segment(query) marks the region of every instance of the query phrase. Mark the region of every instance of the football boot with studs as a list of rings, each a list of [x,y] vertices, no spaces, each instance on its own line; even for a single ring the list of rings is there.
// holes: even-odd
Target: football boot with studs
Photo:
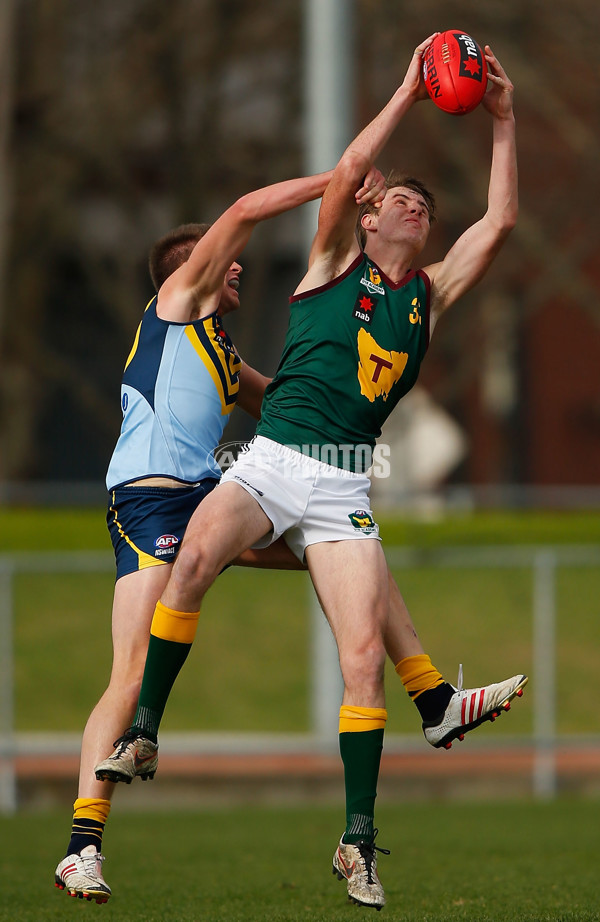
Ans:
[[[383,854],[389,855],[389,850],[380,848],[372,841],[361,840],[355,844],[345,844],[342,837],[333,858],[333,865],[332,872],[340,880],[345,879],[347,883],[348,900],[356,904],[374,908],[379,912],[385,904],[385,894],[377,873],[377,851]]]
[[[493,721],[504,712],[510,710],[511,702],[515,697],[521,697],[529,678],[525,675],[516,675],[504,681],[479,688],[463,689],[462,664],[459,668],[458,686],[443,713],[435,721],[423,721],[422,726],[426,740],[435,748],[450,749],[455,738],[462,742],[466,733],[474,729],[487,721]]]
[[[125,734],[114,743],[115,749],[114,753],[95,767],[95,776],[98,781],[124,782],[129,784],[137,776],[142,778],[142,780],[153,779],[158,765],[158,744],[137,733],[128,730]]]
[[[105,857],[98,853],[95,845],[90,845],[82,849],[81,854],[72,854],[65,857],[58,865],[55,872],[55,887],[61,890],[66,890],[70,896],[90,901],[95,900],[97,904],[102,904],[107,902],[111,895],[111,890],[104,880],[102,874],[102,863]]]

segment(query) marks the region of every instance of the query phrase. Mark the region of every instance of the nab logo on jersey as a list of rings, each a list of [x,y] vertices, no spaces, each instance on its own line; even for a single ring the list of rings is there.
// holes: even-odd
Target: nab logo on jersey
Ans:
[[[162,535],[155,540],[155,547],[161,549],[166,549],[171,548],[178,544],[179,540],[176,536],[172,535]]]
[[[367,295],[359,294],[353,309],[353,317],[360,320],[364,323],[371,323],[378,301],[371,296]]]

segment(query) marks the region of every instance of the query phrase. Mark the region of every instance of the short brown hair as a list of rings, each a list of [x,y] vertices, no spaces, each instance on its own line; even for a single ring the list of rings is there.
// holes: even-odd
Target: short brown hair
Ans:
[[[436,206],[434,194],[430,192],[422,181],[413,177],[403,174],[396,170],[391,170],[385,180],[386,189],[390,189],[398,187],[404,187],[416,192],[422,196],[425,201],[428,211],[431,224],[436,218]],[[360,205],[357,221],[356,229],[359,242],[363,249],[365,245],[367,235],[361,223],[362,218],[365,213],[377,214],[377,209],[370,204]]]
[[[155,288],[158,292],[164,281],[184,263],[189,257],[196,244],[210,228],[210,224],[187,223],[174,228],[161,238],[152,246],[149,257],[149,270]]]

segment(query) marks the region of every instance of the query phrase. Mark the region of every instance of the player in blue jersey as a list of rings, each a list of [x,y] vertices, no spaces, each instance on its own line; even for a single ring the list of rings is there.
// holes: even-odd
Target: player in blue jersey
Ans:
[[[115,552],[117,571],[112,614],[113,662],[109,685],[88,720],[82,740],[78,794],[67,853],[56,869],[55,884],[73,894],[105,903],[111,892],[102,876],[100,848],[114,785],[95,778],[93,767],[110,752],[124,725],[131,724],[139,694],[152,618],[156,603],[165,588],[188,521],[201,500],[213,490],[221,473],[213,455],[235,403],[257,419],[267,379],[241,360],[222,326],[222,318],[239,307],[240,263],[222,260],[222,246],[210,225],[183,225],[156,242],[150,254],[150,273],[157,292],[146,308],[125,367],[121,389],[122,429],[106,474],[109,497],[107,520]],[[330,172],[311,177],[282,182],[242,197],[217,222],[235,242],[236,253],[242,249],[256,223],[323,195]],[[235,561],[243,565],[300,569],[301,565],[282,541],[264,554],[250,550]],[[384,186],[380,174],[362,190],[363,201],[377,195]]]
[[[383,674],[386,652],[399,655],[397,671],[421,713],[426,738],[433,746],[444,746],[509,705],[527,681],[523,675],[479,689],[453,689],[439,674],[416,640],[411,650],[396,648],[396,627],[390,613],[397,604],[397,591],[389,579],[368,496],[369,482],[361,461],[372,447],[389,410],[414,382],[437,317],[480,280],[503,244],[517,217],[517,178],[512,84],[488,45],[485,51],[490,83],[483,104],[493,119],[493,146],[487,209],[482,219],[466,231],[441,261],[416,272],[411,266],[424,248],[430,229],[433,202],[423,184],[406,179],[394,180],[381,206],[366,208],[359,221],[367,240],[362,251],[356,236],[357,209],[354,192],[402,118],[426,93],[422,73],[422,57],[435,35],[417,46],[403,82],[386,106],[346,149],[324,194],[307,272],[291,300],[291,319],[280,367],[264,398],[257,437],[192,517],[176,564],[154,614],[142,688],[133,727],[121,739],[115,753],[96,768],[97,776],[125,780],[153,772],[157,764],[157,732],[170,686],[192,643],[203,597],[223,565],[249,546],[267,545],[282,535],[308,569],[338,644],[345,689],[340,716],[340,744],[346,785],[346,827],[333,858],[334,874],[346,880],[349,899],[380,910],[386,901],[376,868],[374,805],[386,717]]]

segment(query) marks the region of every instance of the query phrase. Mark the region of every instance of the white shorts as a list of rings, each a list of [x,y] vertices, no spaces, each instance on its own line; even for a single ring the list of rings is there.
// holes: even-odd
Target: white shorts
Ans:
[[[322,542],[370,538],[380,539],[378,526],[373,519],[369,497],[370,481],[365,474],[351,472],[328,464],[261,436],[255,436],[248,447],[222,476],[220,483],[231,481],[240,485],[255,498],[272,523],[273,531],[254,546],[266,547],[282,535],[293,553],[303,562],[306,546]]]

